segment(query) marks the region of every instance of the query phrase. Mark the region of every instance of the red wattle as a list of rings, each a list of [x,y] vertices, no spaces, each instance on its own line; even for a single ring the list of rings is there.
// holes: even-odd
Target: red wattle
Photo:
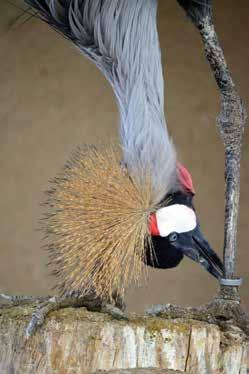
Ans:
[[[180,182],[185,189],[193,194],[195,194],[196,193],[194,188],[192,179],[191,175],[187,169],[179,162],[177,162],[178,174]]]
[[[150,215],[149,220],[149,230],[151,235],[154,236],[160,236],[160,233],[158,228],[156,215],[154,213]]]

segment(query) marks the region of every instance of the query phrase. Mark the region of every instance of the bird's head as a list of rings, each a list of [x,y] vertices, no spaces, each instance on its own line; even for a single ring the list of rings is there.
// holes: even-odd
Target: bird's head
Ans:
[[[149,227],[152,239],[154,258],[147,254],[148,265],[161,268],[168,268],[177,266],[185,255],[202,266],[216,278],[221,278],[223,274],[223,265],[221,261],[202,234],[195,211],[192,204],[192,200],[195,193],[193,186],[192,179],[186,168],[179,164],[178,167],[179,175],[179,179],[182,189],[170,196],[170,201],[167,205],[160,208],[150,216],[150,225]]]

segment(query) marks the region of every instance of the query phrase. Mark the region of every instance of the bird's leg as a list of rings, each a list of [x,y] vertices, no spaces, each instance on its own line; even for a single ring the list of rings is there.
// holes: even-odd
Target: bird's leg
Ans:
[[[225,197],[226,201],[225,212],[225,227],[224,250],[224,263],[225,273],[224,275],[226,279],[233,279],[235,275],[235,265],[237,246],[237,224],[239,208],[240,182],[240,168],[242,141],[246,119],[246,112],[240,97],[235,87],[229,71],[211,19],[211,17],[207,17],[199,28],[204,44],[207,58],[214,73],[221,95],[221,112],[218,118],[218,128],[220,136],[224,144],[225,150],[225,178],[226,190]]]
[[[225,148],[225,178],[226,190],[225,197],[226,201],[225,206],[225,227],[224,250],[224,284],[221,289],[227,288],[227,292],[230,290],[231,299],[235,296],[239,282],[234,281],[235,275],[235,265],[237,246],[237,225],[239,206],[240,182],[240,168],[242,140],[247,117],[246,112],[241,99],[237,91],[229,70],[213,24],[211,1],[178,0],[178,2],[184,9],[191,20],[199,31],[203,41],[206,56],[215,77],[221,96],[221,112],[218,118],[218,129]]]
[[[238,292],[238,288],[239,282],[235,279],[235,266],[237,239],[237,223],[239,207],[240,179],[240,166],[242,142],[247,115],[241,99],[236,89],[230,73],[213,24],[211,2],[210,0],[204,0],[200,1],[192,0],[177,0],[180,5],[186,12],[188,16],[198,29],[201,35],[205,49],[206,57],[209,62],[220,91],[222,108],[218,120],[218,129],[225,148],[225,178],[226,188],[225,227],[224,252],[224,283],[221,287],[218,293],[211,302],[206,305],[196,308],[191,307],[185,308],[168,304],[154,306],[146,312],[151,315],[169,318],[192,318],[222,325],[231,323],[231,321],[249,335],[249,317],[242,309]]]
[[[82,296],[76,292],[72,292],[62,296],[54,296],[41,303],[34,311],[31,318],[26,330],[26,336],[29,337],[36,331],[39,326],[43,325],[45,319],[48,314],[52,311],[70,307],[76,308],[81,307],[85,307],[89,310],[94,311],[98,311],[103,313],[107,313],[116,319],[127,319],[127,318],[122,309],[124,309],[124,304],[121,305],[120,301],[118,300],[115,305],[114,305],[107,301],[104,301],[92,294]]]

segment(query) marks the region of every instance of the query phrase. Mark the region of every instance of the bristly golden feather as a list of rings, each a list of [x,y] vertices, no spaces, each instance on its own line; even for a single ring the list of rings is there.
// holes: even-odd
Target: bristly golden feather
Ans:
[[[48,249],[58,282],[58,287],[62,293],[77,290],[83,295],[94,290],[97,296],[112,299],[113,292],[123,296],[126,288],[132,282],[137,282],[143,273],[145,257],[145,251],[151,248],[148,226],[149,215],[155,210],[152,200],[152,190],[149,175],[143,186],[137,184],[135,176],[131,177],[124,166],[122,166],[118,149],[111,146],[108,150],[85,146],[76,150],[59,176],[52,181],[52,187],[48,192],[46,204],[50,208],[42,227],[46,234]]]

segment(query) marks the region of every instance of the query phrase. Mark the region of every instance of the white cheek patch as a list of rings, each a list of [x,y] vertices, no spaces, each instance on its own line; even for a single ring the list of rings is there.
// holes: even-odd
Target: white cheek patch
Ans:
[[[174,204],[160,209],[156,212],[157,226],[161,237],[165,237],[169,235],[169,234],[173,232],[180,233],[191,231],[196,227],[197,223],[195,212],[190,208],[185,205],[179,204]]]

